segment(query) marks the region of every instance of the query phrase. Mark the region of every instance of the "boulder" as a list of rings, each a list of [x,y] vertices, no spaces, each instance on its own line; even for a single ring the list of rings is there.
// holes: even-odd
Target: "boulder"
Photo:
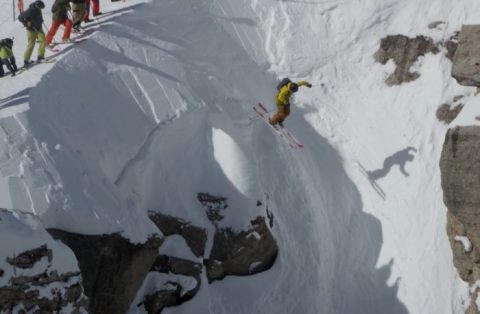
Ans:
[[[151,271],[169,274],[183,275],[192,277],[195,279],[196,283],[195,287],[186,291],[185,287],[183,287],[181,283],[170,281],[168,282],[171,289],[162,289],[146,295],[141,303],[136,306],[139,307],[143,305],[148,314],[160,313],[165,307],[177,306],[192,299],[197,293],[201,286],[201,282],[200,273],[201,275],[203,265],[198,263],[179,258],[164,255],[160,255],[157,259],[152,267]]]
[[[457,81],[460,84],[466,86],[480,86],[480,25],[464,25],[460,32],[458,40],[458,47],[455,52],[453,60],[452,75]]]
[[[278,247],[267,225],[264,217],[258,217],[251,222],[251,226],[246,231],[236,232],[229,228],[223,229],[217,229],[214,237],[214,241],[211,253],[209,258],[204,260],[209,283],[214,281],[223,279],[227,275],[243,276],[255,274],[269,269],[275,262],[278,252]]]
[[[440,161],[441,179],[444,203],[448,209],[447,218],[447,231],[452,248],[454,264],[461,278],[472,285],[480,279],[480,223],[480,169],[480,127],[474,126],[457,127],[448,131],[446,135]],[[480,313],[473,302],[467,313]],[[471,247],[467,249],[458,237],[468,240]],[[477,291],[471,290],[471,297],[476,301]]]
[[[197,227],[179,218],[163,214],[158,212],[150,211],[149,214],[149,218],[152,220],[165,236],[169,236],[174,234],[182,236],[193,253],[198,257],[203,257],[207,239],[207,232],[204,228]]]
[[[89,313],[125,313],[128,309],[143,281],[158,256],[158,249],[164,240],[152,237],[142,244],[134,244],[118,234],[90,235],[77,234],[56,229],[47,229],[54,238],[60,240],[72,250],[77,258],[82,275],[85,292],[89,299]]]

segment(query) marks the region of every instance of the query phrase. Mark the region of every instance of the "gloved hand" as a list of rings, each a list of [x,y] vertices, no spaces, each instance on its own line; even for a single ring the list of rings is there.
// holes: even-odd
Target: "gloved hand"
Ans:
[[[305,85],[309,88],[313,87],[312,86],[312,84],[308,83]]]

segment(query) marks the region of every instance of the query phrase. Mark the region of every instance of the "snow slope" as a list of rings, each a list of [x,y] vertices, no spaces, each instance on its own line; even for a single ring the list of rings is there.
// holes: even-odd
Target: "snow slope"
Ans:
[[[17,77],[1,79],[1,206],[28,211],[42,218],[44,226],[85,233],[120,232],[134,241],[142,241],[157,230],[146,217],[146,210],[159,210],[213,230],[196,199],[196,192],[206,192],[227,197],[231,205],[223,224],[241,229],[262,210],[253,205],[268,191],[275,217],[273,230],[281,252],[272,270],[250,277],[228,277],[211,285],[203,284],[196,298],[179,307],[168,309],[164,313],[463,313],[468,288],[456,275],[445,230],[446,210],[443,204],[438,161],[446,127],[435,119],[435,108],[461,93],[470,96],[464,112],[475,106],[474,90],[460,86],[449,76],[451,64],[443,53],[423,57],[415,66],[422,76],[410,83],[388,88],[383,81],[394,69],[392,62],[383,67],[372,60],[381,38],[389,34],[426,35],[438,41],[447,39],[465,23],[477,23],[478,1],[468,0],[459,3],[434,0],[417,1],[370,0],[364,1],[184,0],[168,0],[133,6],[133,13],[98,23],[98,30],[84,43],[75,47],[53,66],[41,65]],[[292,150],[261,121],[249,122],[252,104],[260,101],[271,108],[276,79],[286,76],[309,80],[316,86],[299,91],[286,126],[306,144],[303,150]],[[1,33],[21,37],[22,27],[4,22]],[[376,174],[376,182],[370,182],[360,170],[359,164]],[[436,29],[428,29],[428,23],[439,20],[447,22]],[[21,56],[21,40],[15,46],[15,54]],[[106,8],[114,10],[124,5],[116,3]],[[403,163],[408,176],[398,170]]]

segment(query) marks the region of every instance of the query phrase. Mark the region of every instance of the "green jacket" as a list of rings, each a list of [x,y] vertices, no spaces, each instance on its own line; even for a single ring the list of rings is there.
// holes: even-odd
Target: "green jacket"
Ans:
[[[290,89],[290,85],[294,82],[290,82],[282,87],[277,93],[275,97],[276,103],[277,104],[281,105],[285,105],[289,104],[290,100],[290,98],[293,93]],[[306,81],[300,81],[296,83],[299,87],[302,86],[307,86],[311,87],[311,84]]]
[[[0,40],[0,60],[4,59],[8,59],[13,57],[13,53],[11,47],[6,43],[6,39],[2,40]]]
[[[13,57],[13,53],[11,49],[7,47],[3,46],[0,46],[0,60],[12,58]]]

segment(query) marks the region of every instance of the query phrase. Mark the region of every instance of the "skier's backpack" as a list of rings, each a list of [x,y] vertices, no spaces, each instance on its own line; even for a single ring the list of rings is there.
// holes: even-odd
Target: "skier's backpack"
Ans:
[[[283,78],[277,86],[277,91],[280,91],[281,88],[291,82],[292,81],[288,78]]]
[[[27,20],[28,22],[27,18],[28,14],[26,9],[25,11],[21,12],[17,18],[26,28],[27,26]]]

